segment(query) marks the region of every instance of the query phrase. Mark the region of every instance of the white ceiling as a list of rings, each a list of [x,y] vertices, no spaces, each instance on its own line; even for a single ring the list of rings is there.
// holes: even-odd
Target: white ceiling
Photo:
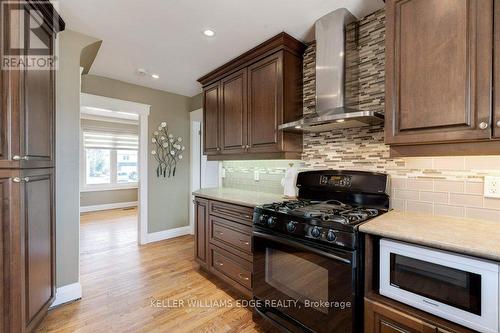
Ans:
[[[92,68],[90,73],[188,96],[200,93],[201,89],[196,79],[278,33],[284,31],[301,40],[308,41],[314,39],[313,29],[314,23],[320,16],[340,7],[345,7],[359,18],[383,6],[383,0],[59,0],[59,8],[68,28],[103,40],[102,46]],[[160,75],[160,79],[155,80],[148,76],[139,76],[136,72],[138,67]],[[216,30],[216,37],[206,38],[201,32],[207,28]]]

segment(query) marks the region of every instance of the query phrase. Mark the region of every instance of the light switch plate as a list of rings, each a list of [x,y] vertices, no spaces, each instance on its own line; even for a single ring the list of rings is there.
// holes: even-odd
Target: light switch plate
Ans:
[[[500,177],[486,176],[485,179],[484,192],[484,196],[490,198],[500,198]]]

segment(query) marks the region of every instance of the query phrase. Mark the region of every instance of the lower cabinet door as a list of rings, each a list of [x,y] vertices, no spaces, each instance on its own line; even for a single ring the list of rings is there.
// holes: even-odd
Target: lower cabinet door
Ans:
[[[21,177],[22,216],[21,222],[23,226],[24,242],[24,262],[25,266],[24,273],[25,280],[24,284],[25,312],[25,325],[27,331],[32,331],[42,320],[55,297],[55,244],[54,177],[53,169],[24,170]]]
[[[2,327],[1,332],[32,332],[43,319],[55,297],[55,235],[54,202],[54,176],[53,169],[32,169],[28,170],[0,170],[0,192],[2,235],[0,239],[0,266],[3,276],[3,284],[0,292],[1,312],[0,323]]]
[[[195,198],[195,210],[194,214],[195,218],[195,257],[196,262],[203,268],[208,269],[208,257],[209,253],[208,248],[208,200],[199,198]]]
[[[364,308],[365,312],[365,333],[433,333],[437,332],[437,327],[426,322],[420,319],[399,311],[388,306],[365,298],[365,304]]]

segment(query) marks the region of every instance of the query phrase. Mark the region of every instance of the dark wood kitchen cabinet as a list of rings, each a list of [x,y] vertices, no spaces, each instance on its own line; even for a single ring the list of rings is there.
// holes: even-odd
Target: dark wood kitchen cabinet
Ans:
[[[25,70],[2,68],[1,75],[2,107],[0,145],[0,168],[6,167],[15,168],[30,168],[53,167],[55,163],[54,155],[55,125],[55,70],[44,69],[38,70],[31,69]],[[36,35],[47,49],[47,54],[54,55],[56,33],[64,29],[64,23],[53,9],[43,1],[31,5],[31,9],[43,14],[45,21],[37,31]],[[6,25],[10,29],[17,26],[18,17],[14,15],[2,18],[4,22],[11,23]],[[24,38],[24,54],[28,56],[36,56],[35,52],[40,52],[39,50],[33,51],[28,48],[29,38]],[[6,33],[7,42],[16,44],[14,34]],[[2,64],[6,56],[2,54]],[[9,11],[5,10],[4,15]]]
[[[201,268],[209,272],[246,297],[252,297],[252,275],[253,271],[252,236],[253,208],[225,202],[196,197],[195,202],[195,259]]]
[[[220,118],[221,124],[220,129],[222,154],[239,154],[244,153],[247,148],[248,143],[247,136],[247,69],[243,69],[221,80],[220,84],[221,94]]]
[[[424,321],[410,315],[406,314],[384,305],[365,298],[365,333],[437,333],[437,327]]]
[[[386,8],[386,143],[390,145],[394,155],[407,156],[415,155],[486,154],[500,153],[499,143],[492,140],[493,136],[492,111],[492,101],[491,97],[493,62],[493,0],[387,0]]]
[[[298,158],[302,150],[302,134],[286,133],[278,130],[278,126],[284,122],[296,120],[302,115],[302,56],[306,46],[285,33],[281,33],[198,80],[203,85],[204,107],[204,153],[212,160],[237,159],[292,158]]]
[[[3,281],[0,297],[2,304],[4,332],[32,332],[44,317],[55,296],[55,222],[54,199],[54,171],[51,167],[43,169],[24,169],[0,170],[0,194],[1,198],[3,234],[0,242],[1,246]]]
[[[493,120],[494,130],[493,134],[495,139],[500,139],[500,79],[500,5],[495,5],[494,8],[494,73],[494,82],[497,82],[494,86],[493,96],[494,100],[494,107]]]
[[[208,201],[200,198],[195,198],[195,228],[194,232],[195,238],[195,259],[198,264],[204,268],[208,268],[208,241],[207,237],[208,235],[207,231],[208,219]]]
[[[0,139],[0,192],[2,233],[0,239],[0,272],[3,283],[0,289],[0,332],[11,333],[25,333],[35,331],[37,326],[43,319],[56,296],[55,251],[55,205],[54,198],[55,134],[55,68],[30,68],[2,68],[0,75],[1,94]],[[64,29],[64,23],[49,0],[20,2],[12,1],[7,6],[19,6],[16,11],[5,10],[11,7],[4,7],[2,21],[6,45],[21,45],[20,55],[36,57],[43,48],[45,56],[51,56],[55,50],[56,34]],[[24,31],[21,22],[28,22],[31,17],[41,25],[35,31]],[[44,47],[34,51],[28,47],[31,33],[35,34]],[[24,32],[24,44],[19,44],[20,40],[14,41]],[[5,63],[7,53],[3,53],[1,63]],[[3,5],[7,5],[7,1],[1,1]]]

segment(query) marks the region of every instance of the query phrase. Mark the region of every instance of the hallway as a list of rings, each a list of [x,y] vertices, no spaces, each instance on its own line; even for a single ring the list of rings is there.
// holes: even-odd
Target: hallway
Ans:
[[[205,274],[198,271],[193,261],[193,236],[185,236],[151,244],[141,247],[137,246],[137,210],[133,210],[116,210],[82,214],[81,219],[81,281],[83,289],[83,296],[82,300],[51,310],[40,326],[38,332],[207,332],[259,332],[252,320],[251,312],[245,308],[227,307],[194,307],[182,306],[176,307],[164,304],[176,300],[198,300],[204,302],[234,301],[233,294],[224,287],[207,279]],[[164,302],[160,308],[152,306],[152,299]]]

